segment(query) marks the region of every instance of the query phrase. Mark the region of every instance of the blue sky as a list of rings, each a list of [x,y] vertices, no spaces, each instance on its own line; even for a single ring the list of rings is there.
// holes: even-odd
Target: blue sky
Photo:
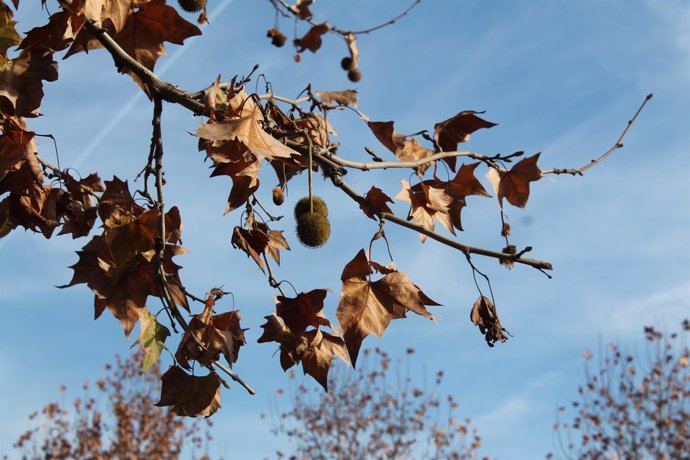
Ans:
[[[322,50],[295,65],[288,50],[271,47],[264,35],[274,20],[269,3],[244,0],[210,0],[211,25],[183,48],[171,46],[156,68],[161,76],[191,91],[205,87],[220,73],[224,79],[247,72],[258,62],[278,95],[294,96],[310,81],[315,89],[336,90],[356,87],[360,95],[359,108],[374,120],[395,120],[399,132],[424,130],[464,109],[487,110],[485,118],[500,125],[477,133],[465,147],[484,153],[541,152],[541,168],[580,166],[610,148],[647,93],[655,95],[626,139],[624,148],[582,177],[547,177],[534,184],[527,209],[508,208],[514,244],[534,246],[533,257],[554,263],[553,280],[526,266],[507,271],[492,260],[473,259],[491,277],[503,324],[515,336],[490,350],[467,316],[477,293],[463,256],[432,241],[421,245],[415,233],[386,226],[398,268],[443,306],[434,309],[438,325],[418,317],[392,323],[382,339],[368,338],[363,347],[379,346],[399,358],[409,346],[418,350],[411,365],[420,382],[440,368],[446,372],[445,388],[460,402],[458,415],[475,419],[484,443],[482,453],[504,459],[540,458],[553,447],[551,429],[557,406],[572,400],[583,377],[582,351],[596,351],[600,341],[618,341],[632,351],[641,349],[643,325],[673,328],[690,313],[690,173],[686,167],[690,135],[690,4],[685,0],[531,1],[427,0],[396,25],[360,39],[362,82],[352,85],[338,66],[346,51],[341,41],[328,37]],[[81,242],[62,237],[50,240],[19,230],[0,241],[0,414],[0,452],[6,452],[26,425],[26,416],[46,402],[59,398],[59,383],[76,391],[84,379],[96,380],[104,364],[130,348],[118,323],[106,314],[94,323],[91,292],[83,285],[60,291],[53,286],[68,282]],[[219,285],[233,292],[249,340],[234,369],[259,392],[253,397],[235,385],[222,393],[223,408],[214,418],[216,440],[210,454],[242,459],[269,457],[286,442],[273,438],[260,414],[267,412],[276,389],[289,385],[270,344],[257,344],[262,318],[273,310],[274,293],[257,267],[229,244],[232,227],[239,223],[239,212],[222,215],[231,182],[225,178],[208,178],[210,171],[191,134],[199,122],[182,109],[167,104],[163,112],[169,203],[180,206],[184,224],[183,241],[190,254],[180,257],[182,280],[197,294]],[[143,165],[149,148],[151,105],[128,78],[117,74],[107,53],[99,50],[60,62],[60,80],[47,85],[41,118],[31,123],[33,130],[56,135],[62,164],[76,167],[84,176],[96,169],[106,179],[115,175],[132,180]],[[291,183],[283,223],[292,251],[283,255],[278,277],[288,279],[301,291],[330,287],[325,313],[334,318],[342,266],[367,244],[376,228],[345,195],[318,179],[315,190],[330,204],[334,234],[326,247],[314,252],[301,247],[292,232],[290,205],[307,192],[304,176]],[[407,2],[385,0],[340,2],[321,0],[313,11],[341,27],[357,29],[381,22],[406,6]],[[463,215],[462,243],[501,249],[496,199],[471,197]],[[388,155],[364,125],[348,112],[333,118],[344,157],[365,161],[364,145]],[[348,181],[363,193],[375,184],[394,197],[408,172],[349,174]],[[24,31],[43,21],[44,13],[23,1],[18,29]],[[53,160],[52,143],[41,142],[41,154]],[[262,181],[267,197],[275,179],[267,174]],[[378,246],[373,257],[384,261],[386,252]],[[398,202],[394,211],[404,216],[406,203]]]

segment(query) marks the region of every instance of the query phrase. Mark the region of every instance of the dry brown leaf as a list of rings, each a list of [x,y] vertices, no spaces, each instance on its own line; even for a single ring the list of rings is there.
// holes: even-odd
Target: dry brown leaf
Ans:
[[[197,417],[201,416],[208,417],[217,411],[220,407],[220,379],[216,374],[212,373],[202,377],[189,375],[179,367],[173,365],[161,378],[162,384],[160,401],[155,404],[159,407],[172,406],[171,410],[176,414],[182,416]]]
[[[342,338],[319,330],[310,330],[304,335],[308,344],[301,360],[304,373],[308,374],[321,384],[324,390],[328,391],[328,374],[333,361],[336,356],[349,365],[349,360],[345,344]]]
[[[360,209],[370,218],[376,220],[376,212],[386,213],[392,213],[392,211],[386,203],[391,203],[395,202],[380,189],[374,186],[372,186],[370,190],[364,195],[364,200],[377,212],[372,211],[369,207],[360,204]]]
[[[408,216],[408,220],[414,220],[415,223],[430,231],[434,231],[436,221],[440,222],[450,233],[455,234],[450,214],[450,207],[453,203],[453,198],[445,192],[443,182],[434,179],[421,182],[412,186],[405,180],[401,180],[402,186],[402,190],[393,198],[409,202],[411,206]],[[421,241],[424,242],[427,238],[425,234],[420,234]]]
[[[500,171],[495,168],[490,168],[486,176],[492,185],[499,201],[500,206],[503,206],[503,198],[506,198],[510,204],[517,207],[524,208],[528,200],[530,191],[529,187],[529,183],[540,179],[543,175],[537,164],[540,155],[539,153],[529,157],[525,158],[516,164],[508,171]]]
[[[300,293],[294,298],[290,298],[279,295],[276,299],[276,313],[283,321],[285,325],[292,334],[297,337],[303,335],[309,325],[317,328],[321,326],[332,327],[329,321],[322,312],[324,306],[323,302],[327,294],[327,289],[315,289],[306,293]]]
[[[316,95],[326,104],[337,104],[349,106],[353,107],[357,107],[358,95],[356,90],[343,90],[341,91],[334,91],[330,92],[324,91],[316,91]]]
[[[506,329],[503,328],[497,314],[494,306],[490,299],[484,296],[480,296],[474,304],[470,314],[470,318],[473,324],[478,326],[480,331],[485,337],[487,344],[492,348],[496,342],[503,342],[508,340]]]
[[[438,123],[434,127],[434,139],[440,150],[444,152],[451,152],[457,149],[458,144],[470,140],[472,132],[482,128],[490,128],[497,125],[477,116],[477,111],[467,110],[469,111],[462,111],[448,119]],[[456,163],[456,157],[450,157],[443,159],[450,167],[454,172]]]
[[[370,334],[381,337],[391,320],[405,317],[408,310],[430,319],[435,319],[426,309],[424,305],[439,305],[427,296],[403,273],[395,271],[387,274],[377,281],[372,282],[367,279],[371,272],[371,267],[364,250],[360,250],[353,260],[346,265],[341,276],[343,284],[342,292],[336,313],[342,329],[351,361],[354,367],[363,340]]]
[[[322,40],[321,36],[330,30],[330,26],[324,22],[324,23],[315,25],[301,38],[296,40],[295,44],[300,53],[307,49],[314,53],[322,46]]]

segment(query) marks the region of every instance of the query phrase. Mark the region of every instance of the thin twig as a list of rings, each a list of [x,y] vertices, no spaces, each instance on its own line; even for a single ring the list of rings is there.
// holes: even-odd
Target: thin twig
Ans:
[[[355,35],[367,34],[381,29],[394,24],[396,22],[409,14],[422,0],[414,0],[416,1],[412,4],[405,10],[397,16],[390,20],[382,24],[364,30],[349,32]]]
[[[645,106],[652,98],[654,94],[650,93],[646,97],[632,118],[628,122],[625,128],[616,142],[609,150],[597,158],[592,160],[588,163],[580,168],[560,169],[554,169],[542,170],[542,174],[559,174],[582,175],[585,171],[599,163],[619,149],[624,147],[623,140]]]

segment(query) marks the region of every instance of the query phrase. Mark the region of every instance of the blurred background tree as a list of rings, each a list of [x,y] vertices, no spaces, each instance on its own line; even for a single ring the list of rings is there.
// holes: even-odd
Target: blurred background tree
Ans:
[[[329,374],[327,394],[317,387],[296,382],[288,393],[290,407],[287,411],[272,415],[272,430],[275,435],[287,435],[294,444],[294,451],[290,453],[277,452],[279,458],[324,460],[331,459],[475,459],[481,443],[476,429],[471,429],[471,419],[460,421],[453,417],[458,405],[452,396],[440,394],[444,372],[438,371],[430,388],[414,387],[409,376],[409,358],[414,352],[409,348],[403,374],[401,365],[394,364],[387,353],[377,348],[365,350],[355,373],[339,365]],[[278,390],[278,396],[284,396],[284,391]],[[290,376],[295,379],[294,371]]]
[[[590,371],[591,353],[585,352],[583,357],[587,360],[585,385],[579,387],[579,398],[571,404],[570,412],[563,407],[559,409],[559,419],[555,426],[559,458],[596,459],[690,459],[690,351],[687,340],[690,322],[684,320],[681,333],[664,333],[652,327],[644,327],[646,341],[645,354],[639,356],[621,351],[619,346],[611,344],[600,355],[596,371]],[[564,417],[570,421],[560,421]]]
[[[160,392],[160,369],[157,363],[146,373],[142,373],[141,367],[142,353],[137,353],[126,359],[117,358],[113,365],[107,364],[105,368],[107,376],[95,382],[96,395],[87,380],[83,385],[84,396],[74,400],[70,409],[61,403],[51,403],[29,416],[33,427],[27,430],[13,445],[24,459],[177,459],[185,451],[185,457],[205,460],[209,459],[208,455],[197,453],[207,449],[211,437],[209,431],[212,422],[208,419],[204,420],[179,417],[170,412],[168,408],[155,406]],[[59,390],[65,395],[66,388],[62,385]]]

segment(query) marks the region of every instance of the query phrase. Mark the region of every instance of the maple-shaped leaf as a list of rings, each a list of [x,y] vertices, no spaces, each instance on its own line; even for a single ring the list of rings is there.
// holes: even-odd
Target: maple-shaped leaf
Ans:
[[[444,152],[451,152],[456,150],[458,144],[470,140],[472,133],[481,128],[490,128],[497,125],[477,116],[478,111],[469,110],[463,111],[448,119],[434,125],[434,139],[440,150]],[[451,170],[455,171],[456,157],[450,157],[442,159],[450,166]]]
[[[308,344],[304,353],[301,361],[304,373],[312,376],[328,392],[328,374],[333,361],[336,356],[349,365],[349,360],[345,344],[342,338],[317,329],[308,331],[305,335]]]
[[[530,194],[529,183],[540,179],[543,175],[537,164],[540,154],[538,153],[530,157],[525,158],[516,164],[508,171],[499,170],[495,168],[490,168],[486,175],[487,179],[491,182],[498,199],[501,207],[503,206],[503,198],[506,198],[508,202],[514,206],[522,208],[526,206]]]
[[[237,360],[240,348],[246,343],[244,333],[245,329],[241,329],[239,312],[234,310],[229,312],[213,315],[204,320],[204,315],[194,315],[189,324],[189,330],[185,332],[175,355],[177,361],[183,368],[191,369],[188,360],[195,360],[205,366],[217,361],[221,353],[231,367]],[[192,334],[203,344],[205,350],[200,350],[197,343]]]
[[[7,52],[9,48],[17,45],[21,42],[21,38],[15,29],[16,21],[13,20],[13,14],[10,8],[3,3],[0,3],[0,63],[5,64],[8,60]]]
[[[466,205],[466,197],[472,195],[491,197],[482,185],[473,174],[480,162],[471,164],[462,164],[454,179],[445,183],[444,188],[445,193],[452,198],[452,202],[448,205],[448,210],[453,226],[459,230],[463,230],[461,220],[461,211]]]
[[[371,267],[364,250],[360,250],[356,256],[345,267],[341,276],[343,284],[341,297],[336,312],[353,366],[355,365],[362,341],[371,333],[381,337],[391,320],[405,317],[408,310],[430,319],[435,319],[426,309],[425,305],[439,305],[427,296],[402,272],[392,271],[373,283],[367,279],[371,272]]]
[[[277,315],[275,313],[265,317],[266,323],[260,326],[264,331],[257,341],[259,343],[276,342],[280,344],[280,361],[282,369],[286,371],[301,360],[305,348],[301,337],[295,337],[289,330]]]
[[[264,265],[260,255],[268,254],[280,265],[280,249],[290,249],[281,231],[272,231],[265,223],[257,221],[248,217],[247,222],[251,228],[247,229],[240,227],[235,227],[233,231],[231,242],[233,246],[242,250],[255,261],[261,270],[265,273]]]
[[[307,115],[301,118],[294,120],[294,124],[300,129],[305,131],[314,145],[318,147],[326,148],[331,145],[329,134],[335,136],[339,135],[323,116],[313,113],[308,113]],[[307,147],[308,144],[307,140],[302,137],[295,139]]]
[[[288,329],[293,335],[298,336],[302,335],[309,325],[317,328],[322,325],[331,327],[331,324],[321,311],[324,306],[324,300],[327,294],[327,289],[315,289],[306,293],[299,293],[295,298],[291,298],[282,296],[277,296],[276,301],[276,309],[277,315],[281,318]]]
[[[172,413],[182,416],[197,417],[201,416],[208,417],[217,411],[220,407],[220,388],[221,380],[214,372],[202,377],[189,375],[184,370],[177,366],[173,366],[161,376],[162,385],[160,401],[154,404],[159,407],[171,406]]]
[[[37,117],[40,113],[39,109],[43,96],[43,81],[55,81],[58,77],[57,64],[53,59],[53,51],[45,47],[32,47],[31,49],[23,50],[17,58],[3,63],[0,67],[0,111],[7,115],[14,115],[20,117]]]
[[[379,141],[392,152],[393,152],[400,161],[410,162],[419,160],[427,157],[433,155],[433,152],[423,147],[414,139],[410,139],[406,135],[399,133],[394,130],[394,121],[378,122],[367,121],[367,124]],[[422,176],[427,169],[433,164],[430,162],[417,168],[417,175]]]
[[[139,320],[140,334],[138,338],[131,348],[140,343],[143,354],[142,368],[144,372],[149,370],[153,364],[157,362],[163,349],[166,349],[165,342],[166,338],[170,336],[170,332],[167,327],[157,322],[157,318],[146,308],[139,313]]]
[[[306,20],[311,19],[313,15],[309,8],[314,2],[314,0],[297,0],[296,4],[288,6],[290,10],[301,19]]]
[[[356,90],[342,90],[340,91],[316,91],[316,95],[326,104],[337,104],[344,105],[352,107],[357,107],[358,98],[358,94]]]
[[[34,133],[26,130],[16,121],[12,118],[8,117],[4,119],[1,126],[2,132],[0,136],[0,180],[20,161],[26,157],[28,152],[31,150]],[[40,176],[36,177],[40,180]]]
[[[35,232],[41,232],[46,238],[50,238],[55,230],[60,224],[62,217],[67,209],[68,195],[64,190],[53,187],[43,182],[43,176],[36,164],[36,157],[32,155],[16,164],[0,181],[0,194],[9,192],[6,205],[8,206],[10,224],[13,228],[19,226]]]
[[[330,26],[324,22],[324,23],[315,25],[302,37],[296,40],[296,46],[299,48],[297,52],[302,52],[307,49],[314,53],[322,46],[322,40],[321,36],[330,30]]]
[[[419,225],[433,232],[436,221],[440,222],[450,233],[455,234],[450,214],[450,206],[453,202],[453,198],[445,192],[443,183],[435,179],[420,182],[412,187],[407,180],[401,180],[402,185],[402,189],[394,198],[409,202],[411,206],[408,216],[408,220],[413,220]],[[426,235],[420,234],[421,242],[426,241]]]
[[[268,134],[260,125],[255,116],[250,115],[239,118],[228,120],[218,123],[208,123],[203,125],[197,130],[196,135],[201,138],[211,141],[237,140],[243,143],[252,154],[259,160],[265,159],[269,161],[275,158],[288,158],[298,153]]]
[[[43,26],[36,27],[27,32],[24,38],[19,45],[19,49],[26,49],[37,46],[44,46],[58,52],[68,48],[81,28],[84,22],[84,15],[75,14],[71,11],[67,10],[62,10],[51,15],[48,23]]]
[[[384,213],[392,213],[392,211],[386,203],[393,203],[393,200],[389,197],[380,189],[374,186],[372,186],[370,190],[364,195],[364,200],[368,203],[369,207],[360,204],[360,209],[364,212],[366,216],[377,221],[376,212]]]
[[[478,326],[480,331],[485,337],[487,344],[492,348],[496,342],[502,342],[507,341],[508,337],[506,335],[507,331],[502,326],[497,314],[494,306],[490,299],[481,295],[474,304],[470,314],[470,318],[473,324]]]
[[[105,2],[100,10],[100,23],[125,52],[149,70],[153,71],[156,62],[160,56],[167,55],[163,43],[168,42],[181,45],[187,38],[201,34],[199,28],[186,20],[179,15],[174,7],[166,4],[165,0],[153,0],[134,2],[130,0],[117,0]],[[101,44],[90,35],[86,29],[82,29],[66,54],[66,58],[78,52],[101,48]],[[121,69],[127,73],[146,91],[146,87],[133,73],[126,69]],[[84,17],[89,17],[89,13],[84,11]],[[86,2],[86,7],[90,7],[90,2]],[[93,6],[97,6],[97,2],[93,2]]]
[[[224,212],[226,214],[236,209],[244,206],[249,198],[259,187],[260,183],[258,175],[261,165],[251,154],[247,154],[250,159],[243,159],[239,161],[222,163],[218,164],[210,177],[225,175],[230,177],[233,183]]]

